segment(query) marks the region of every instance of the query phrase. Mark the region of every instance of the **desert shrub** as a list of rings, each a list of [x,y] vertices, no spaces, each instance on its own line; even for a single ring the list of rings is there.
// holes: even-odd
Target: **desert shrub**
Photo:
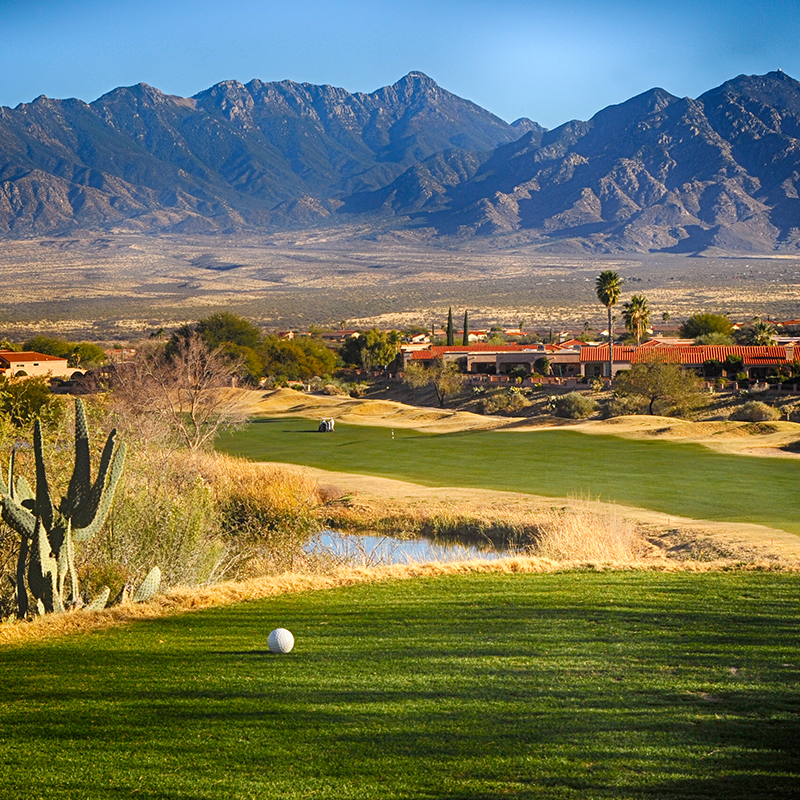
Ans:
[[[109,585],[115,594],[123,584],[138,581],[156,564],[161,568],[163,585],[188,584],[193,585],[212,582],[224,573],[223,565],[230,547],[222,540],[218,512],[213,494],[185,453],[168,453],[153,449],[130,448],[125,470],[118,486],[114,505],[105,528],[79,555],[79,572],[85,575],[84,586],[90,595],[102,585]]]
[[[346,389],[339,385],[331,383],[324,384],[323,390],[324,394],[331,396],[346,396],[350,393]]]
[[[643,398],[639,396],[614,396],[602,409],[604,418],[632,415],[645,414],[647,410],[647,401]]]
[[[481,403],[481,409],[483,414],[492,414],[500,412],[511,413],[520,410],[529,406],[530,402],[525,395],[525,393],[515,387],[505,389],[498,389],[494,391],[488,396],[483,399]]]
[[[739,421],[758,422],[779,420],[781,415],[779,410],[761,401],[748,401],[731,413],[728,419]]]
[[[367,382],[354,382],[349,384],[348,393],[351,398],[360,398],[365,396],[369,386]]]
[[[18,428],[32,427],[35,419],[39,418],[45,427],[53,427],[59,424],[64,417],[64,404],[61,398],[52,394],[48,379],[44,376],[8,378],[0,375],[0,415]]]
[[[596,409],[596,402],[589,397],[578,392],[571,392],[555,399],[555,415],[560,417],[574,419],[583,419],[591,415]]]

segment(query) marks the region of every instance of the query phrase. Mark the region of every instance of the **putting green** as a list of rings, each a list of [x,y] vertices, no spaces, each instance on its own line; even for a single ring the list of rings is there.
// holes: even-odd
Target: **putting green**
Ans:
[[[457,486],[511,491],[558,497],[577,495],[698,519],[760,524],[799,534],[798,491],[800,484],[800,461],[721,454],[697,444],[636,440],[559,430],[528,432],[474,431],[431,435],[407,429],[337,424],[335,433],[319,434],[314,420],[294,418],[256,419],[244,429],[222,437],[216,445],[220,451],[253,459],[306,465],[327,470],[375,475],[433,486]]]

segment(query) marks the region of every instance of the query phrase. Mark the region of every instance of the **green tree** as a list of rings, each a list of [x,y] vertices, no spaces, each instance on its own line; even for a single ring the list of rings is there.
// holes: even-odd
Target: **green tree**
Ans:
[[[449,308],[447,324],[446,331],[446,342],[447,346],[454,346],[454,328],[453,319],[452,308],[453,307]]]
[[[336,367],[336,354],[315,337],[296,337],[291,340],[285,340],[273,335],[264,336],[262,355],[265,375],[279,382],[290,380],[308,381],[315,376],[328,376]]]
[[[31,425],[38,417],[45,426],[56,426],[63,417],[64,409],[60,399],[52,393],[48,379],[42,376],[19,378],[8,378],[0,375],[0,412],[11,421],[13,425],[19,428],[25,428]]]
[[[613,377],[613,329],[612,308],[618,301],[621,294],[622,284],[622,280],[617,272],[610,270],[605,270],[600,273],[595,282],[595,288],[597,297],[601,304],[607,308],[608,320],[609,358],[609,377]]]
[[[74,367],[88,367],[105,363],[106,355],[102,348],[95,344],[86,342],[74,342],[58,338],[38,335],[24,343],[23,350],[31,351],[67,359],[69,366]]]
[[[340,354],[344,363],[367,370],[387,366],[395,360],[402,337],[398,331],[394,330],[387,332],[373,328],[347,340],[341,349]]]
[[[463,323],[463,327],[462,346],[469,346],[469,330],[468,313],[465,309]]]
[[[734,376],[739,373],[743,372],[743,358],[741,355],[733,354],[728,354],[723,365],[726,374],[730,377]]]
[[[212,349],[228,342],[257,351],[262,344],[263,336],[262,331],[255,325],[245,318],[228,312],[219,312],[197,321],[195,328],[197,332]]]
[[[683,338],[695,340],[704,335],[714,333],[723,334],[727,339],[727,344],[732,344],[733,325],[729,318],[725,315],[707,312],[704,312],[695,314],[687,319],[681,326],[679,335]]]
[[[80,342],[75,344],[68,358],[68,366],[86,368],[102,365],[107,359],[105,351],[99,346],[95,344],[87,342]]]
[[[667,362],[656,357],[643,363],[634,364],[631,369],[618,374],[614,383],[615,393],[623,397],[642,397],[648,404],[648,413],[652,415],[657,413],[668,414],[685,415],[705,404],[708,400],[702,390],[702,382],[694,372],[683,370],[679,364]]]
[[[219,348],[221,352],[241,360],[244,365],[245,374],[253,381],[257,381],[264,373],[265,339],[260,329],[247,319],[229,312],[217,312],[194,323],[183,325],[174,332],[167,347],[167,353],[173,353],[193,335],[198,335],[212,351]]]
[[[440,407],[444,407],[446,400],[460,391],[465,381],[465,376],[461,373],[457,364],[453,362],[445,362],[442,357],[438,357],[427,364],[419,361],[409,363],[404,372],[404,382],[412,389],[422,388],[429,385],[433,387]]]
[[[730,346],[733,342],[731,336],[725,334],[720,332],[710,332],[697,337],[694,341],[695,345],[708,346]]]
[[[640,343],[650,321],[650,309],[647,299],[641,295],[633,295],[630,301],[623,303],[623,318],[627,329],[636,339],[637,347]]]

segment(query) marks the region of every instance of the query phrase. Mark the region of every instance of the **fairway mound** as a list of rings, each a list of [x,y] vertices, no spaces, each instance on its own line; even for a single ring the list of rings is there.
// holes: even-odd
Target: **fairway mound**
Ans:
[[[526,432],[547,430],[555,427],[571,429],[582,433],[612,435],[624,438],[644,438],[700,444],[720,452],[771,457],[800,458],[800,451],[791,447],[800,437],[800,423],[777,421],[752,423],[731,420],[693,421],[654,415],[627,415],[603,420],[595,419],[576,421],[549,416],[531,417],[502,417],[477,414],[471,412],[408,405],[398,401],[361,399],[339,396],[316,395],[283,388],[264,393],[242,390],[251,413],[260,416],[288,415],[314,419],[329,417],[354,424],[413,429],[429,433],[446,433],[497,429],[513,432]]]
[[[388,401],[367,401],[358,404],[349,409],[349,413],[353,415],[363,416],[374,416],[383,417],[401,412],[402,408],[399,404]]]

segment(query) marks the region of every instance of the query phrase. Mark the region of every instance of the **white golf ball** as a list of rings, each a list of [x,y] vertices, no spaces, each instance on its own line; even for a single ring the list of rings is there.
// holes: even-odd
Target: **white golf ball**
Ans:
[[[288,630],[284,628],[277,628],[270,632],[268,639],[268,647],[271,653],[280,654],[290,653],[294,645],[294,638],[292,633]]]

